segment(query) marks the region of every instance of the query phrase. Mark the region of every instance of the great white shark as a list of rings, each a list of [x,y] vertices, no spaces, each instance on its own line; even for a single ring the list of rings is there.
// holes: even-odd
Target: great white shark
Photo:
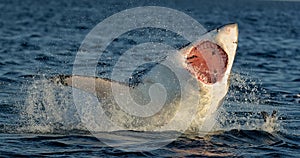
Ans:
[[[140,83],[133,86],[108,79],[93,76],[63,75],[52,78],[52,81],[81,90],[95,95],[102,104],[105,114],[113,122],[124,129],[133,130],[152,130],[164,126],[172,120],[172,125],[176,130],[176,125],[185,124],[185,119],[182,117],[190,117],[186,115],[175,117],[175,113],[184,113],[184,108],[176,108],[182,94],[178,94],[180,88],[176,80],[172,80],[175,76],[170,70],[163,66],[158,65],[148,73],[144,75]],[[195,131],[200,130],[207,130],[211,128],[210,116],[213,115],[222,104],[229,88],[229,79],[235,56],[238,43],[238,24],[229,24],[207,32],[198,40],[191,43],[178,51],[180,53],[172,58],[176,65],[186,71],[196,82],[197,91],[191,92],[191,100],[193,96],[200,98],[192,110],[194,115],[188,126],[188,130]],[[152,95],[155,103],[155,99],[165,99],[165,104],[163,108],[159,109],[154,113],[150,115],[142,112],[135,114],[128,114],[128,112],[118,106],[118,102],[114,97],[118,94],[118,90],[127,90],[137,103],[144,104],[149,103],[149,90],[154,83],[160,83],[166,87],[167,96],[165,98],[160,96],[154,92]],[[125,105],[130,107],[130,104]]]

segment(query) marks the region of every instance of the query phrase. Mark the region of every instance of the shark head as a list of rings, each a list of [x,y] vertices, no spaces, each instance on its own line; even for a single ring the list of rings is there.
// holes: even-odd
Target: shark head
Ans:
[[[235,56],[237,47],[238,35],[238,28],[237,24],[229,24],[224,26],[210,31],[203,35],[198,41],[194,42],[188,46],[183,50],[185,65],[186,69],[198,80],[201,85],[207,86],[215,84],[225,84],[228,86],[229,77]]]
[[[216,119],[212,119],[216,114],[217,109],[221,106],[229,88],[229,81],[230,75],[236,52],[237,47],[238,35],[238,28],[237,24],[229,24],[210,31],[206,33],[198,40],[192,43],[186,47],[181,50],[181,59],[183,59],[184,68],[190,72],[191,76],[195,78],[198,82],[200,89],[200,102],[198,108],[197,115],[191,126],[192,127],[197,127],[198,130],[203,131],[209,131],[213,127],[214,123],[210,121],[214,120]]]

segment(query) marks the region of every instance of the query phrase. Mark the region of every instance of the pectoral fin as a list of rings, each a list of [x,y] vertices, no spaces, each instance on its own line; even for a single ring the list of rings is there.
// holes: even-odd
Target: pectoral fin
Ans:
[[[67,86],[73,87],[84,91],[95,95],[99,98],[105,98],[112,95],[112,86],[114,86],[116,88],[125,89],[123,88],[129,87],[126,84],[114,81],[107,79],[97,77],[79,76],[73,75],[75,76],[69,76],[61,75],[50,79],[55,83],[60,84]]]

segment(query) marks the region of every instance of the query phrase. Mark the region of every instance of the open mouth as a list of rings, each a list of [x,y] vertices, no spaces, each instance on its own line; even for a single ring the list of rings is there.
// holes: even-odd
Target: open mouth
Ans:
[[[206,84],[213,84],[219,81],[223,78],[227,68],[228,60],[228,56],[226,52],[218,45],[210,41],[204,41],[197,45],[194,45],[192,49],[190,49],[186,56],[186,62],[188,71],[190,71],[197,79]]]

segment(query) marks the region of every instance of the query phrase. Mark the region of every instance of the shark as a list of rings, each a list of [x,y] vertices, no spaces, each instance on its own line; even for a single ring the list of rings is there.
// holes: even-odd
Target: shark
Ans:
[[[68,75],[62,75],[56,76],[51,79],[53,82],[74,88],[91,94],[98,98],[104,112],[100,115],[105,115],[109,120],[123,129],[130,130],[146,131],[159,130],[175,130],[180,128],[177,126],[185,126],[184,131],[208,131],[212,128],[213,124],[211,120],[220,106],[221,106],[228,91],[230,83],[230,75],[236,53],[238,42],[238,26],[235,22],[220,27],[207,32],[196,41],[192,42],[178,50],[178,54],[168,57],[171,62],[170,66],[158,65],[152,68],[150,72],[145,74],[138,84],[131,85],[110,79],[92,76]],[[178,78],[177,70],[184,73],[184,77]],[[174,71],[168,67],[171,66],[177,67]],[[163,101],[163,106],[157,106]],[[124,91],[127,92],[124,96]]]

